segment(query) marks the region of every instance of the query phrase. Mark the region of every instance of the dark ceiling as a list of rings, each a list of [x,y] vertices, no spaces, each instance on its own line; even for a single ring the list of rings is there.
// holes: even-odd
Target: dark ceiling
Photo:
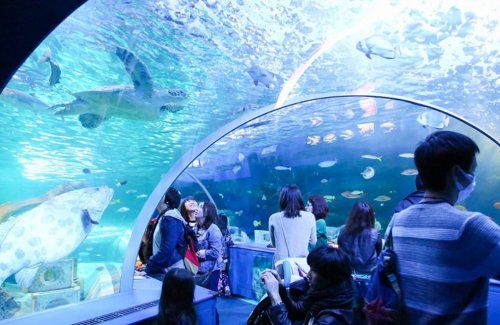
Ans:
[[[30,54],[52,30],[56,28],[60,23],[87,0],[2,0],[0,3],[0,92],[4,88],[12,76]]]

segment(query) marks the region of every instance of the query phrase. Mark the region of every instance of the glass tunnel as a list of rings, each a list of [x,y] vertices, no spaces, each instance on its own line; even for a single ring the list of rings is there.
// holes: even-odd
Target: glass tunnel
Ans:
[[[278,194],[282,185],[296,183],[304,196],[322,195],[331,209],[326,219],[329,240],[334,242],[354,203],[363,199],[373,206],[378,225],[384,232],[397,202],[415,189],[414,148],[435,130],[451,130],[467,135],[479,145],[476,191],[458,209],[480,211],[500,223],[499,72],[499,3],[484,1],[425,1],[410,4],[402,1],[162,1],[90,0],[73,13],[44,40],[17,71],[0,95],[0,262],[2,304],[0,320],[14,319],[55,308],[64,314],[65,308],[141,289],[140,280],[134,277],[134,267],[144,230],[169,185],[199,201],[212,200],[220,212],[227,215],[234,242],[269,251],[268,218],[279,210]],[[251,283],[249,298],[259,299],[263,293],[254,276],[270,262],[264,257],[255,260],[249,275]]]

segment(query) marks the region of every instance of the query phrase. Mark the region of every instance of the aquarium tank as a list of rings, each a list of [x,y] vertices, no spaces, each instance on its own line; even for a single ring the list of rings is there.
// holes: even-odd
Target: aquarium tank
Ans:
[[[477,189],[459,209],[480,211],[500,222],[499,77],[499,3],[484,1],[423,1],[416,3],[397,1],[256,1],[237,0],[167,1],[89,0],[59,25],[35,50],[13,76],[0,96],[0,281],[0,319],[16,317],[66,304],[73,304],[133,289],[133,271],[142,235],[165,190],[173,184],[184,196],[193,195],[198,201],[210,200],[227,216],[235,241],[265,243],[269,216],[278,210],[278,192],[283,185],[294,183],[300,186],[305,199],[311,195],[324,195],[331,210],[326,220],[331,241],[356,201],[365,200],[373,206],[382,231],[387,225],[397,202],[415,189],[416,172],[412,157],[416,145],[435,130],[453,130],[467,135],[479,144]]]

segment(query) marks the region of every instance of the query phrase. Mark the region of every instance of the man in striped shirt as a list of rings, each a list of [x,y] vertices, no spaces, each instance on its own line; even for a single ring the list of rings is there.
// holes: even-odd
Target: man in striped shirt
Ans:
[[[392,226],[394,250],[398,256],[400,280],[403,293],[404,315],[404,323],[417,324],[442,324],[446,323],[473,324],[486,324],[489,278],[500,279],[500,227],[490,218],[478,212],[459,211],[453,204],[465,200],[475,187],[474,172],[477,164],[475,156],[480,151],[475,142],[462,134],[448,131],[440,131],[429,135],[415,150],[415,162],[426,191],[422,201],[394,215],[388,228]]]

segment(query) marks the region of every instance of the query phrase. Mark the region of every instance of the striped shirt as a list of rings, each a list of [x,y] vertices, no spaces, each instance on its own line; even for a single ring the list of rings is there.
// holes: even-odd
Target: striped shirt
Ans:
[[[442,323],[487,324],[487,304],[489,284],[489,278],[500,279],[500,227],[488,217],[480,213],[461,211],[444,202],[429,202],[417,204],[394,215],[388,228],[393,225],[393,247],[398,256],[400,278],[405,308],[405,323],[416,324]]]

